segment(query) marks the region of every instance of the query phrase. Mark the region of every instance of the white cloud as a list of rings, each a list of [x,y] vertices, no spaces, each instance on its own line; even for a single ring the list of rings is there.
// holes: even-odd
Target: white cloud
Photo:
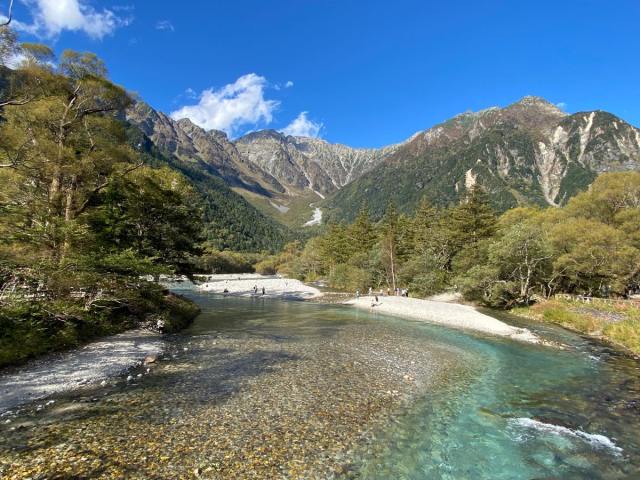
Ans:
[[[268,125],[272,120],[275,109],[279,106],[279,101],[265,99],[265,89],[267,82],[265,78],[254,73],[250,73],[239,78],[233,84],[228,84],[219,89],[209,89],[202,91],[197,104],[183,107],[171,113],[171,117],[175,119],[188,118],[197,125],[208,130],[213,129],[225,131],[230,137],[234,137],[241,127],[247,125],[255,125],[261,122]]]
[[[294,85],[293,81],[290,80],[285,83],[285,88],[290,88],[294,86]]]
[[[172,23],[168,20],[161,20],[156,23],[155,29],[160,30],[164,30],[173,32],[176,30],[175,29]]]
[[[11,55],[8,59],[7,57],[5,64],[8,68],[14,69],[19,68],[22,64],[27,58],[24,54],[20,53],[19,53]]]
[[[563,102],[559,102],[555,104],[556,106],[557,107],[562,110],[565,111],[567,107],[567,103]]]
[[[314,122],[307,117],[308,112],[303,111],[286,127],[282,131],[285,135],[311,137],[318,138],[324,124],[320,123]]]
[[[42,37],[50,38],[55,37],[65,30],[81,31],[93,38],[100,39],[113,32],[116,28],[130,23],[131,17],[126,18],[117,16],[113,11],[106,9],[99,11],[86,4],[86,0],[23,0],[33,16],[33,20],[31,24],[16,21],[15,24],[17,29]]]

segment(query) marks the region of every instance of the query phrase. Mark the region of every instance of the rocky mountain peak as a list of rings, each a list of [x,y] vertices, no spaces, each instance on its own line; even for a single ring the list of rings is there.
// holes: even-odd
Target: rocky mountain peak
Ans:
[[[562,112],[556,105],[550,102],[542,97],[529,95],[530,96],[525,96],[512,105],[519,105],[527,107],[541,108],[550,109],[556,110]]]

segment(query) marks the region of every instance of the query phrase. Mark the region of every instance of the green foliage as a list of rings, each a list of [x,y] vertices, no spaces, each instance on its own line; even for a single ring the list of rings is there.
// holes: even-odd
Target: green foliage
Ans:
[[[640,353],[640,308],[631,302],[609,302],[605,300],[593,299],[589,302],[560,298],[556,298],[548,301],[542,301],[529,307],[514,309],[513,313],[530,318],[539,319],[558,324],[566,328],[582,333],[601,337],[618,345],[624,347],[637,354]]]
[[[352,292],[358,290],[364,291],[367,287],[371,285],[371,276],[366,270],[345,264],[336,264],[331,270],[328,277],[329,284],[333,287],[340,290]]]
[[[20,47],[27,59],[16,73],[1,72],[4,105],[0,130],[0,293],[0,365],[19,362],[38,354],[75,345],[97,336],[114,333],[138,324],[163,322],[167,331],[182,326],[197,314],[191,302],[173,297],[158,286],[138,280],[139,275],[191,270],[191,262],[200,252],[198,246],[203,228],[197,194],[184,176],[166,168],[154,169],[143,166],[143,159],[127,142],[125,126],[120,119],[131,101],[124,90],[107,80],[104,64],[93,54],[64,52],[55,72],[47,62],[52,50],[40,45],[24,44]]]
[[[255,271],[254,266],[264,256],[260,254],[250,254],[238,252],[226,251],[221,251],[209,246],[196,262],[196,268],[200,271],[206,273],[251,273]]]
[[[563,292],[597,295],[624,295],[629,287],[640,280],[640,173],[601,174],[589,190],[578,195],[562,208],[546,210],[534,207],[518,207],[496,216],[486,192],[477,187],[471,188],[460,204],[441,209],[432,206],[428,198],[423,198],[413,216],[400,215],[391,201],[379,222],[373,224],[366,210],[361,211],[352,224],[330,224],[322,236],[312,239],[292,261],[270,263],[271,271],[294,272],[296,277],[307,279],[326,278],[331,287],[351,289],[365,280],[372,287],[408,288],[415,295],[429,295],[456,287],[467,299],[495,307],[511,308],[532,303],[535,299]]]
[[[117,178],[102,192],[100,200],[101,205],[94,209],[89,221],[98,243],[108,250],[119,249],[135,252],[139,257],[172,267],[181,273],[191,271],[191,256],[199,253],[198,245],[202,232],[202,214],[197,206],[195,193],[184,177],[166,168],[156,169],[141,167],[125,177]]]
[[[259,262],[254,266],[256,272],[263,275],[274,275],[278,272],[278,268],[280,264],[277,256],[271,256]]]

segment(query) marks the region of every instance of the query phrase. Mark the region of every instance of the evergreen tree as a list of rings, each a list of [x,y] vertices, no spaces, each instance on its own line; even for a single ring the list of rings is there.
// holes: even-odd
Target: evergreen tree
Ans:
[[[377,241],[377,233],[376,235],[375,227],[371,221],[369,211],[367,207],[363,206],[353,223],[348,228],[347,234],[354,254],[370,252]]]
[[[418,254],[423,254],[432,249],[434,239],[434,234],[438,224],[438,211],[432,205],[426,197],[424,197],[415,212],[411,226],[412,246],[413,251]]]
[[[482,187],[478,185],[474,185],[469,192],[465,199],[457,206],[451,210],[447,221],[447,225],[454,248],[461,249],[466,246],[476,244],[480,241],[491,237],[496,231],[497,218],[495,213],[490,204],[487,194]]]
[[[322,238],[321,247],[323,263],[330,270],[339,264],[343,264],[347,262],[353,253],[353,246],[349,237],[347,227],[341,223],[328,225],[326,233]]]

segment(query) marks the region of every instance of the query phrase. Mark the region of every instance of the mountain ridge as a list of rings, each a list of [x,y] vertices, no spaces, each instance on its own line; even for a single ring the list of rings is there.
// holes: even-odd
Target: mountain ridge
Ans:
[[[410,211],[424,195],[439,205],[458,201],[473,184],[481,183],[491,195],[495,206],[500,210],[524,203],[558,206],[591,183],[598,174],[607,171],[640,169],[640,130],[614,115],[601,110],[567,113],[542,97],[526,96],[504,107],[491,107],[475,112],[463,112],[430,128],[415,133],[402,142],[379,148],[355,148],[317,138],[290,136],[272,129],[253,131],[231,141],[224,132],[202,129],[187,119],[175,120],[139,101],[127,114],[127,119],[141,128],[157,146],[185,162],[196,162],[271,216],[285,224],[289,210],[300,212],[298,217],[289,220],[293,226],[302,226],[319,203],[329,211],[329,219],[351,219],[362,203],[368,203],[378,216],[388,200],[394,200],[402,210]]]

